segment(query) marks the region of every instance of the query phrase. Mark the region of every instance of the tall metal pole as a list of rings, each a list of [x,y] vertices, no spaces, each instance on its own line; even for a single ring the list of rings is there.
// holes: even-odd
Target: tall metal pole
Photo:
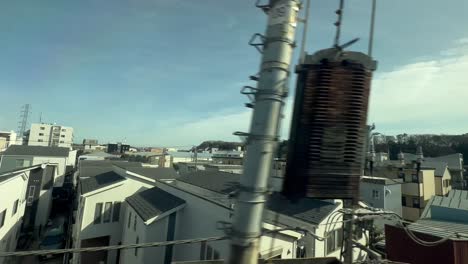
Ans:
[[[232,229],[231,250],[228,263],[254,264],[258,262],[258,247],[261,234],[262,218],[267,192],[268,180],[271,170],[272,161],[278,140],[278,130],[282,107],[287,96],[287,89],[290,65],[293,51],[297,17],[299,9],[299,4],[297,0],[270,0],[268,15],[268,24],[264,38],[264,43],[258,83],[255,96],[254,109],[248,137],[246,154],[243,174],[240,181],[240,191],[235,205]]]

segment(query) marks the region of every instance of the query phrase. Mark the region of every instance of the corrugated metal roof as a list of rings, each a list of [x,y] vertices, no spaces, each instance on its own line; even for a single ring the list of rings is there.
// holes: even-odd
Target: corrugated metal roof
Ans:
[[[462,190],[452,189],[447,195],[447,197],[451,198],[462,199],[468,199],[468,191],[466,190]]]
[[[185,204],[184,200],[169,193],[157,187],[152,188],[141,192],[136,193],[130,197],[126,198],[126,202],[134,209],[141,218],[145,221]]]
[[[432,196],[426,205],[424,210],[422,214],[421,213],[421,218],[432,218],[431,210],[432,206],[436,206],[457,209],[468,210],[468,199],[466,199],[468,191],[455,190],[451,190],[447,197],[441,196]]]
[[[16,155],[35,156],[58,157],[68,157],[70,149],[69,148],[61,147],[54,147],[38,146],[16,145],[12,145],[2,154],[5,155]]]
[[[461,235],[457,238],[455,237],[451,240],[457,240],[468,241],[468,225],[466,224],[456,223],[452,222],[435,220],[431,219],[421,219],[412,224],[411,223],[408,227],[410,230],[431,235],[443,238],[443,237],[452,236],[455,232]]]

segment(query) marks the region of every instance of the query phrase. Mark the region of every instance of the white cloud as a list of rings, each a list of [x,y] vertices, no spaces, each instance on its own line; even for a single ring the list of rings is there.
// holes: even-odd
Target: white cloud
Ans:
[[[378,74],[373,79],[370,106],[369,123],[375,122],[379,131],[390,134],[407,132],[412,133],[468,133],[468,123],[466,122],[468,114],[468,46],[464,41],[457,41],[459,46],[437,59],[427,59],[399,67],[392,71]],[[248,132],[252,111],[247,108],[237,113],[221,111],[208,118],[187,123],[179,127],[165,130],[158,134],[158,142],[165,142],[177,145],[196,144],[205,140],[230,140],[239,141],[238,137],[231,135],[236,131]],[[282,122],[281,133],[282,138],[288,138],[292,111],[292,97],[287,101]]]
[[[410,131],[414,133],[459,133],[468,132],[468,124],[464,121],[468,116],[468,45],[459,40],[459,46],[444,53],[441,58],[423,61],[402,66],[393,71],[381,74],[374,78],[371,97],[369,122],[376,122],[377,128],[381,127],[390,132],[400,133]]]

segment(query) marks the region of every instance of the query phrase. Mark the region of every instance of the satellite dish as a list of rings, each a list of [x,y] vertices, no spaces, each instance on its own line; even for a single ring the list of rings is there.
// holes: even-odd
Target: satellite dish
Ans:
[[[385,192],[385,196],[391,195],[392,192],[390,191],[392,190],[386,189]]]

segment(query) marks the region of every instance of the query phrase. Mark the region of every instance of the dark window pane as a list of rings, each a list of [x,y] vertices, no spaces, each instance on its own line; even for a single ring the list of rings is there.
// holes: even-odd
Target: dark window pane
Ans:
[[[205,260],[206,254],[205,255],[206,249],[206,241],[202,241],[204,242],[201,242],[200,255],[200,260]]]
[[[5,223],[6,209],[0,213],[0,228],[3,227],[4,223]]]
[[[103,217],[103,222],[106,223],[110,222],[111,218],[112,203],[110,202],[106,202],[105,205]]]
[[[406,203],[406,197],[404,196],[402,196],[402,206],[407,206]]]
[[[120,211],[121,204],[120,202],[116,202],[114,203],[113,214],[112,221],[115,222],[119,221]]]
[[[130,228],[131,222],[131,212],[129,212],[128,221],[127,228]]]
[[[94,224],[99,224],[101,223],[102,213],[102,208],[103,204],[101,203],[96,203],[95,209]]]
[[[12,215],[16,214],[18,207],[19,200],[18,199],[14,202],[13,211]]]
[[[212,258],[212,251],[213,251],[211,247],[209,246],[207,246],[207,248],[206,259],[211,260]]]
[[[137,217],[135,214],[134,219],[134,223],[133,227],[134,231],[136,231],[137,221]]]

